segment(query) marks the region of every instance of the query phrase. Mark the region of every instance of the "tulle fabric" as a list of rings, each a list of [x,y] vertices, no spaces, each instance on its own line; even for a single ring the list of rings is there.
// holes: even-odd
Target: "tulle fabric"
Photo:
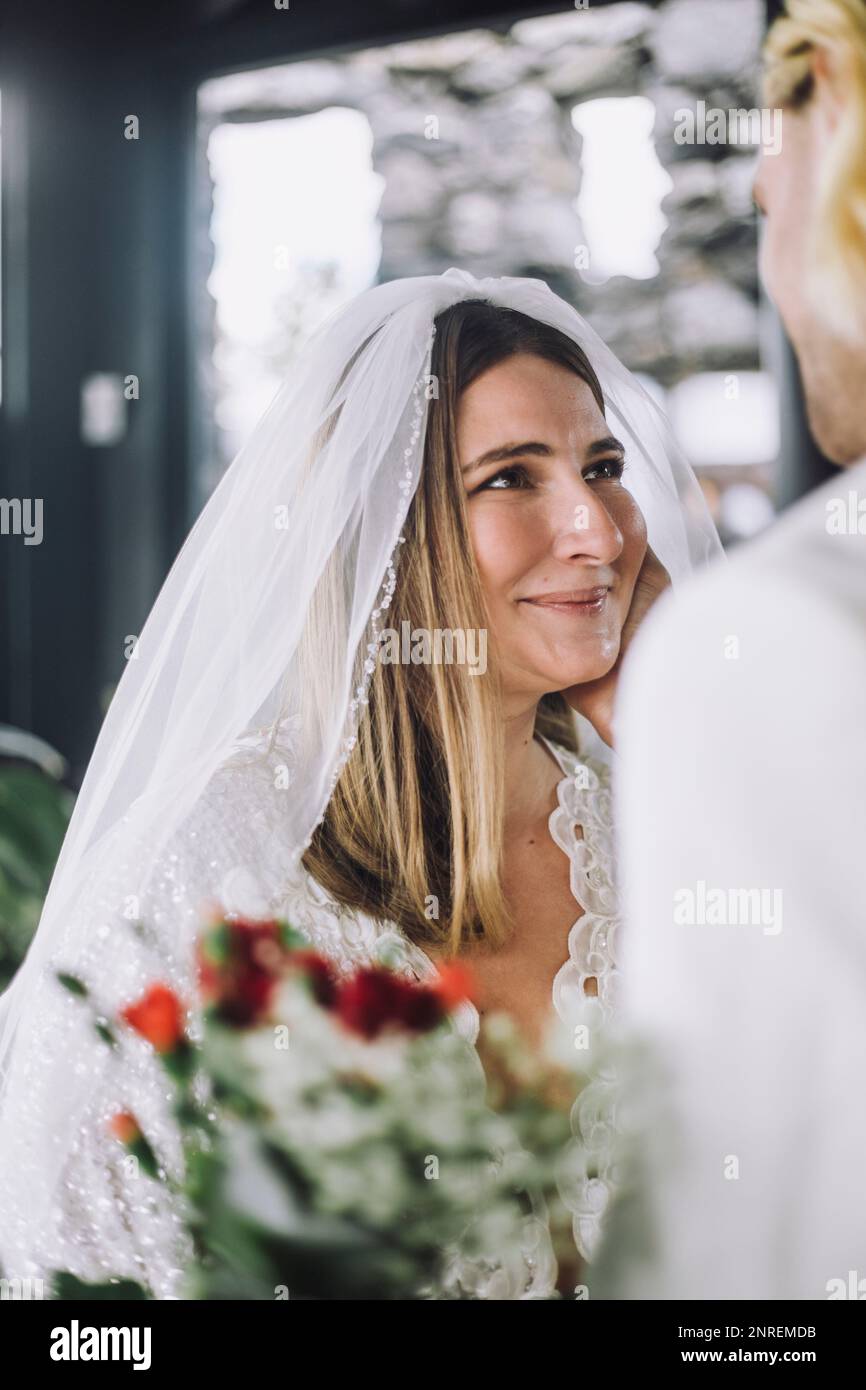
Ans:
[[[162,587],[115,693],[95,747],[30,950],[13,983],[0,999],[0,1166],[35,1222],[46,1217],[87,1100],[88,1069],[58,1065],[39,1093],[45,1128],[38,1173],[26,1172],[16,1145],[18,1110],[28,1091],[18,1064],[37,1028],[48,975],[61,961],[66,969],[94,949],[92,903],[109,889],[125,917],[134,917],[155,863],[220,765],[264,730],[280,731],[288,790],[281,829],[286,854],[296,864],[323,815],[342,764],[351,751],[400,559],[401,531],[419,479],[427,418],[434,396],[429,372],[436,314],[455,302],[478,298],[513,308],[558,328],[584,348],[602,383],[609,421],[631,455],[627,481],[645,516],[651,545],[676,583],[719,554],[719,543],[698,485],[659,408],[574,309],[536,278],[476,278],[454,267],[442,275],[402,279],[369,289],[321,325],[201,513]]]

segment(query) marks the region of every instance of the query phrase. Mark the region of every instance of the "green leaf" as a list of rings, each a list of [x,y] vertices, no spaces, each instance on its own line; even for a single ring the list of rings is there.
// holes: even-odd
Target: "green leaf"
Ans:
[[[88,997],[89,992],[86,986],[78,977],[62,972],[57,972],[56,977],[59,983],[71,993],[79,997]]]
[[[159,1180],[159,1170],[160,1166],[157,1156],[143,1132],[140,1136],[124,1147],[137,1159],[143,1171],[152,1178]]]
[[[102,1023],[97,1021],[94,1026],[99,1037],[111,1047],[117,1047],[117,1040],[115,1036],[108,1026]]]
[[[52,1277],[55,1299],[67,1301],[93,1301],[98,1300],[149,1301],[149,1295],[143,1287],[135,1282],[127,1279],[104,1283],[88,1283],[67,1272],[61,1272]]]

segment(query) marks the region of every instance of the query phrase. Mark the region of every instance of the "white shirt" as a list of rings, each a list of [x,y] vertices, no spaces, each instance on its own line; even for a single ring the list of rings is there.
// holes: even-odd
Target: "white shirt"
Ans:
[[[619,1297],[802,1298],[866,1297],[866,459],[797,504],[770,532],[655,607],[627,662],[617,717],[617,785],[625,939],[622,957],[624,1010],[635,1029],[651,1037],[674,1075],[667,1116],[659,1121],[645,1196],[656,1232],[650,1264],[610,1251]]]

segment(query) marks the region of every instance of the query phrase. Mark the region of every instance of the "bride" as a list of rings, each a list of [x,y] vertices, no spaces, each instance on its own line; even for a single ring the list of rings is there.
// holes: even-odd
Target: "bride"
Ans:
[[[160,978],[194,1000],[193,940],[206,902],[240,913],[284,916],[344,970],[384,958],[421,979],[454,954],[470,961],[478,992],[457,1011],[453,1024],[474,1044],[483,1012],[505,1009],[535,1047],[553,1018],[571,1028],[589,1015],[602,1027],[616,1010],[617,936],[609,781],[612,700],[621,653],[660,588],[714,557],[719,545],[699,489],[655,404],[570,306],[536,279],[477,279],[456,269],[373,287],[321,326],[197,522],[159,595],[105,719],[28,957],[0,1004],[0,1262],[7,1277],[38,1277],[57,1267],[94,1281],[118,1274],[145,1281],[158,1298],[176,1294],[185,1250],[179,1216],[161,1186],[129,1175],[106,1121],[120,1107],[132,1109],[168,1168],[176,1171],[180,1156],[153,1059],[143,1044],[117,1069],[92,1039],[82,1011],[56,984],[57,969],[81,974],[108,1015]],[[610,1119],[603,1090],[589,1088],[572,1118],[576,1135],[597,1148],[596,1170],[575,1172],[568,1198],[579,1254],[591,1259],[612,1180],[603,1159]],[[541,1242],[514,1273],[452,1270],[463,1297],[544,1297],[555,1277]],[[392,634],[410,626],[412,657]],[[465,657],[486,650],[485,668]]]

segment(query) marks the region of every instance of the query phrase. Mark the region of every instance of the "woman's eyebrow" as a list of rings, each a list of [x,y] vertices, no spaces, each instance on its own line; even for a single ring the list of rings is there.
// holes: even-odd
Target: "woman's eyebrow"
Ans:
[[[592,442],[586,449],[586,458],[593,458],[602,453],[617,452],[625,456],[625,448],[623,444],[611,434]]]
[[[544,457],[551,457],[554,451],[549,445],[536,441],[502,445],[487,451],[462,468],[462,472],[467,474],[481,467],[486,464],[503,461],[526,454],[532,454]]]
[[[487,464],[504,461],[527,454],[532,454],[542,457],[551,457],[554,451],[550,446],[538,441],[525,442],[502,445],[487,451],[463,467],[462,472],[467,474]],[[617,452],[624,455],[625,449],[622,443],[613,436],[606,436],[593,442],[587,447],[586,458],[592,458],[602,453]]]

